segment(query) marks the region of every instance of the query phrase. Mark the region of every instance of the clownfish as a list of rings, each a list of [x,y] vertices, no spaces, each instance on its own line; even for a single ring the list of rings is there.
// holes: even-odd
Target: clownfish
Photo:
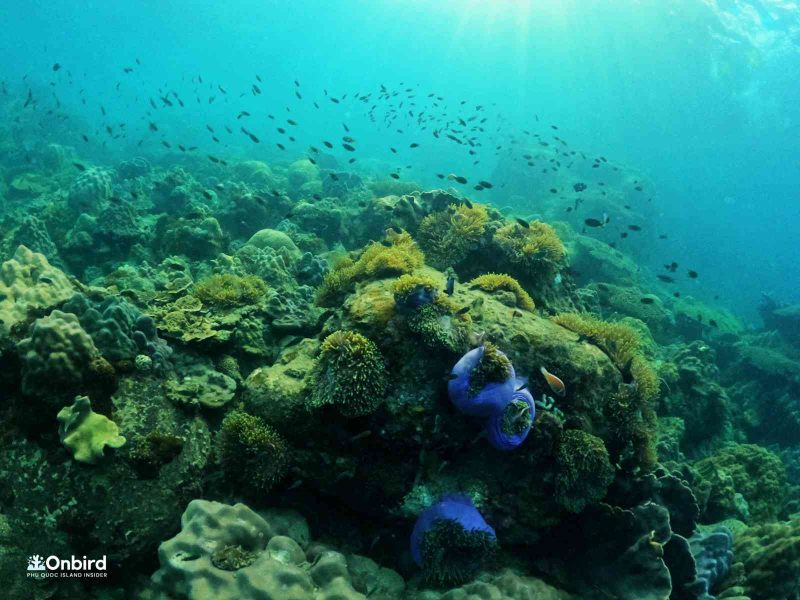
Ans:
[[[543,367],[541,367],[540,370],[553,393],[559,396],[565,396],[566,390],[564,382],[558,377],[549,372]]]

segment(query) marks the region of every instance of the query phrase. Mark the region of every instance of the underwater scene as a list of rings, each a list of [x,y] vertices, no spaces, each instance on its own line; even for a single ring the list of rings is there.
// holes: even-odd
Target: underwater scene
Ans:
[[[0,597],[14,600],[800,600],[800,5],[792,0],[173,0],[21,0],[0,3]]]

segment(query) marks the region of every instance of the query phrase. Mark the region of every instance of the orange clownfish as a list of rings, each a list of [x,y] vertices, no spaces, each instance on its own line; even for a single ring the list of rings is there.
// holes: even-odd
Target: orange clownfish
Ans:
[[[565,385],[563,381],[558,377],[549,372],[543,367],[540,367],[540,371],[544,377],[553,393],[559,396],[565,396],[566,392]]]

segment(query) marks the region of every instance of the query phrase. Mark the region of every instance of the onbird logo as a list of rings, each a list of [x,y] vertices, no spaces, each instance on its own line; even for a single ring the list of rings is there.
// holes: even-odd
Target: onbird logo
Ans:
[[[40,555],[33,555],[28,558],[28,562],[27,571],[45,571],[45,565],[44,561]]]

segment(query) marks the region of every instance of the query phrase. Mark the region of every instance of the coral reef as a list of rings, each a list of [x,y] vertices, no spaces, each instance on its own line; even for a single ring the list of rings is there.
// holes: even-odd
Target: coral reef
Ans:
[[[608,168],[606,185],[561,181],[556,194],[527,176],[530,186],[439,176],[452,189],[423,191],[401,168],[391,174],[378,161],[345,161],[327,144],[292,157],[288,143],[267,162],[234,159],[219,129],[219,156],[189,148],[153,155],[146,139],[137,159],[113,154],[114,170],[64,143],[21,144],[0,126],[0,251],[0,411],[0,574],[12,598],[276,598],[405,600],[617,598],[623,600],[768,599],[796,596],[800,497],[800,380],[797,307],[766,299],[761,311],[764,326],[743,322],[713,302],[703,280],[653,269],[644,235],[621,236],[617,216],[630,201],[632,217],[656,216],[626,194],[640,176]],[[61,556],[107,554],[109,580],[24,579],[26,557],[44,551]],[[580,231],[580,220],[608,211],[614,220]],[[536,162],[566,158],[552,148],[532,152]],[[289,114],[279,135],[300,135]]]

